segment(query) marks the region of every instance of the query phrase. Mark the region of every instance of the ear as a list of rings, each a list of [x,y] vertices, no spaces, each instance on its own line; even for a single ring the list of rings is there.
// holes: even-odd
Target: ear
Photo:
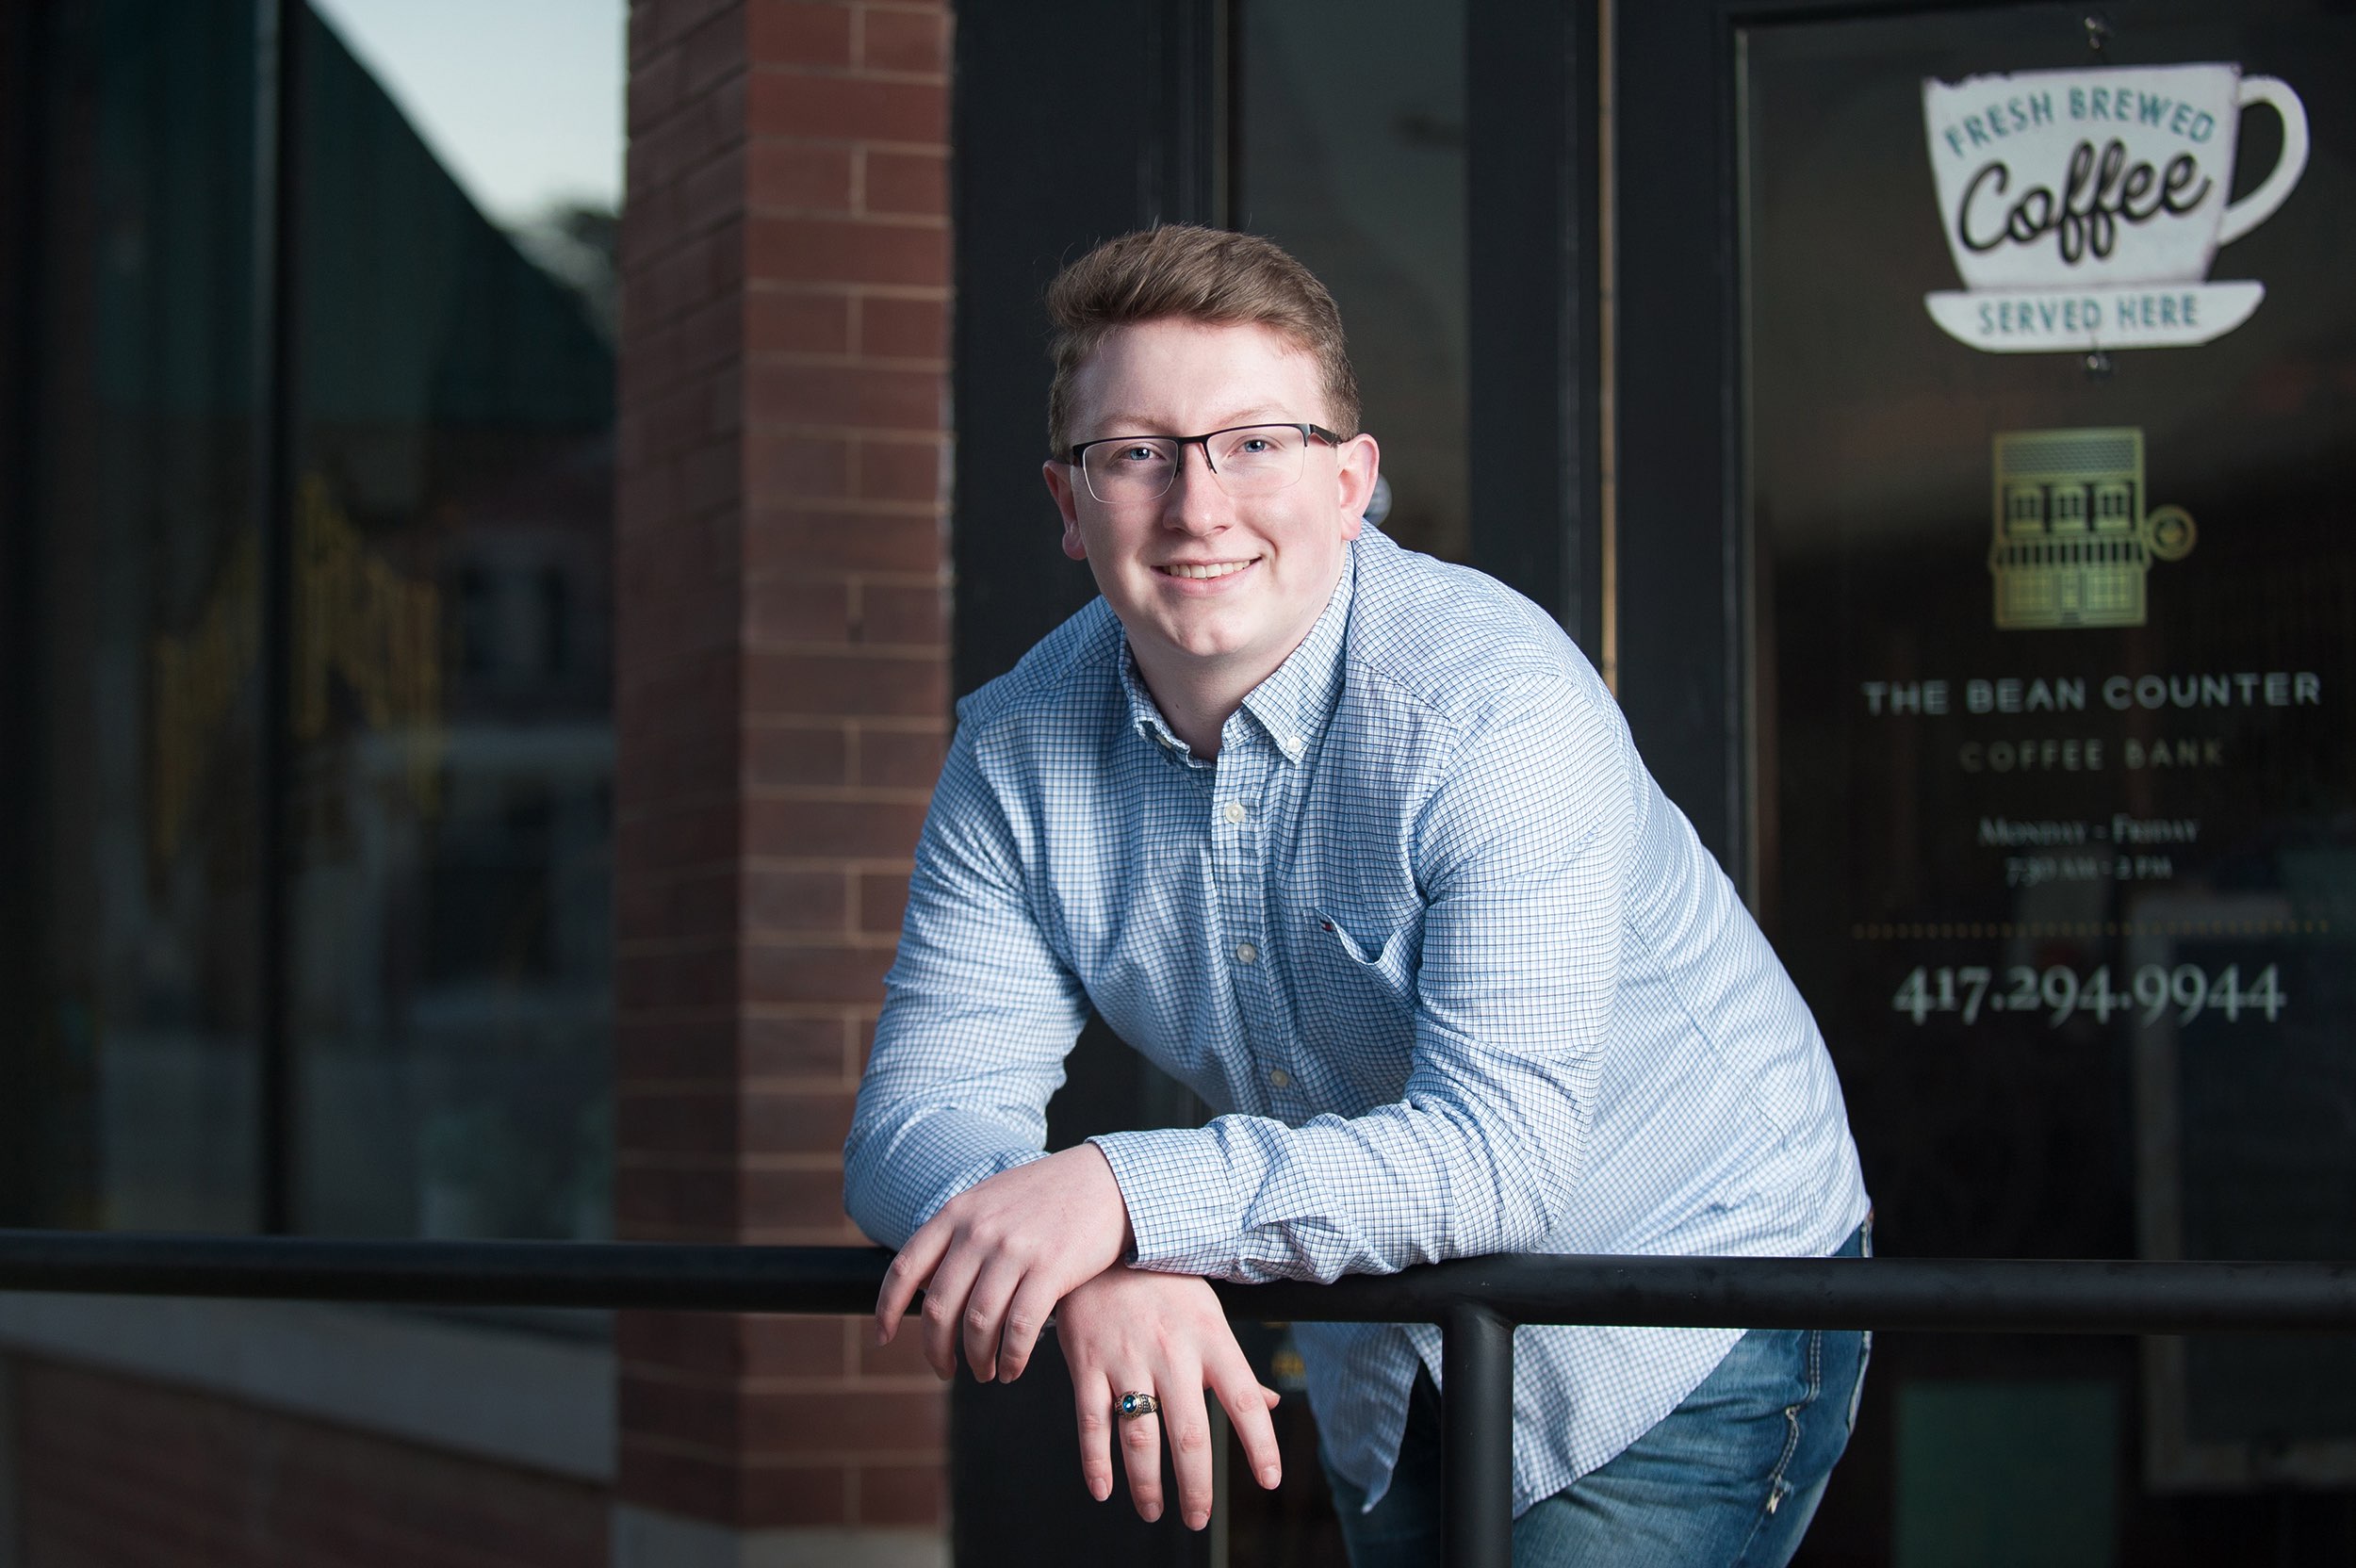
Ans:
[[[1336,479],[1341,522],[1341,536],[1345,541],[1356,539],[1362,531],[1365,512],[1371,500],[1379,469],[1379,446],[1371,435],[1361,433],[1336,448]]]
[[[1052,460],[1043,464],[1042,472],[1046,485],[1056,504],[1063,525],[1061,547],[1064,553],[1072,561],[1084,561],[1086,557],[1085,540],[1078,528],[1076,495],[1072,482],[1073,469],[1070,465]]]

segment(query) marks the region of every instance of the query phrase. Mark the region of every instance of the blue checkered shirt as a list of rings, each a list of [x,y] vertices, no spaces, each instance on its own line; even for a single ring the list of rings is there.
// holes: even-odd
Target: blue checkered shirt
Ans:
[[[1837,1080],[1812,1017],[1721,870],[1647,773],[1600,678],[1543,611],[1483,575],[1406,551],[1367,531],[1308,638],[1225,724],[1215,762],[1194,757],[1157,712],[1110,608],[1097,599],[959,707],[959,724],[922,838],[898,955],[845,1151],[847,1208],[868,1235],[895,1248],[956,1192],[1041,1154],[1046,1105],[1088,1008],[1219,1113],[1207,1125],[1098,1137],[1127,1202],[1138,1266],[1243,1281],[1318,1279],[1496,1252],[1823,1255],[1838,1250],[1868,1208]],[[1738,1331],[1545,1326],[1516,1334],[1514,1484],[1516,1512],[1614,1456],[1679,1403],[1731,1347]],[[1298,1331],[1327,1458],[1374,1500],[1387,1488],[1418,1358],[1439,1379],[1439,1336],[1429,1326],[1301,1325]]]

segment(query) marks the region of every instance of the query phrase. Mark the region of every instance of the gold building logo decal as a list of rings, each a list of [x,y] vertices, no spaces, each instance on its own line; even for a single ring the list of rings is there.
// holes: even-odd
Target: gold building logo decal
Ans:
[[[410,794],[419,812],[432,816],[440,807],[444,694],[440,596],[432,580],[403,576],[372,549],[319,476],[310,475],[300,485],[293,532],[292,718],[296,739],[314,743],[331,733],[333,684],[348,690],[368,727],[402,737]],[[250,531],[239,542],[189,632],[152,638],[150,729],[149,849],[159,864],[177,855],[203,780],[217,761],[242,688],[258,662],[260,644],[259,548]]]
[[[1996,626],[2006,630],[2141,626],[2147,622],[2147,575],[2153,560],[2178,562],[2193,549],[2198,533],[2192,517],[2179,506],[2146,510],[2144,436],[2137,426],[2000,433],[1993,443],[1993,539],[1989,556]]]

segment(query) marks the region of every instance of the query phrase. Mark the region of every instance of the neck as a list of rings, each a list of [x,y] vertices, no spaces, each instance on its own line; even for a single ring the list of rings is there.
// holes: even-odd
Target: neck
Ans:
[[[1196,756],[1209,761],[1217,756],[1225,722],[1239,709],[1244,698],[1282,662],[1282,657],[1265,669],[1247,667],[1202,667],[1185,660],[1149,656],[1143,648],[1132,645],[1140,675],[1167,724]]]
[[[1131,650],[1146,686],[1170,730],[1198,757],[1208,761],[1217,757],[1225,722],[1240,708],[1244,699],[1289,658],[1317,624],[1315,615],[1271,658],[1264,654],[1257,659],[1199,660],[1133,639]],[[1317,603],[1321,617],[1332,592]]]
[[[1219,658],[1193,658],[1163,644],[1132,635],[1129,645],[1142,679],[1167,725],[1196,757],[1208,760],[1217,757],[1224,725],[1240,708],[1245,698],[1283,664],[1308,637],[1327,609],[1341,573],[1350,569],[1346,556],[1316,602],[1316,612],[1274,652]]]

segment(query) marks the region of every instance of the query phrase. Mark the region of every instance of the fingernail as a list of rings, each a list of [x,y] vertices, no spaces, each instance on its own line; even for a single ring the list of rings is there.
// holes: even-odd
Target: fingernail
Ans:
[[[1161,1511],[1159,1505],[1148,1503],[1140,1506],[1140,1515],[1146,1522],[1151,1523],[1157,1521]]]
[[[1193,1530],[1201,1530],[1207,1523],[1208,1513],[1200,1511],[1191,1511],[1186,1515],[1186,1527]]]
[[[1281,1468],[1272,1464],[1263,1467],[1258,1473],[1259,1483],[1266,1489],[1274,1489],[1281,1481]]]

